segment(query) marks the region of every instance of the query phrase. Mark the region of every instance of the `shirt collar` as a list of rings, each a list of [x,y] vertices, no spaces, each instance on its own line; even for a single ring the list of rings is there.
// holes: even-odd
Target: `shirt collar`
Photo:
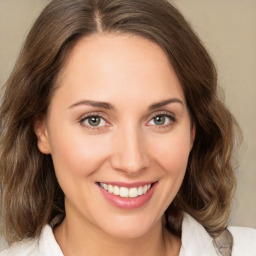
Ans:
[[[184,216],[182,224],[182,244],[179,256],[216,256],[218,255],[213,244],[213,240],[201,224],[198,223],[194,218],[189,215],[185,213],[184,212]]]

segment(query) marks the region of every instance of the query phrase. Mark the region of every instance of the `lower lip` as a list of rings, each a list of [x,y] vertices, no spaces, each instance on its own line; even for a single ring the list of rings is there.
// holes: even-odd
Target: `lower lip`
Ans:
[[[144,194],[135,198],[123,198],[121,197],[108,192],[102,188],[103,187],[98,186],[100,189],[104,197],[113,205],[119,208],[124,209],[135,209],[143,206],[149,201],[153,194],[155,190],[157,183],[153,183],[150,189]]]

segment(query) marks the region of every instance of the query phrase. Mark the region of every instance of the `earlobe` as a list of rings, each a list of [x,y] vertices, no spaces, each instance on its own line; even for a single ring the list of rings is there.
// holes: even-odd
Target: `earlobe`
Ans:
[[[44,154],[49,154],[51,153],[51,149],[50,146],[48,133],[46,125],[45,119],[37,117],[36,117],[34,121],[34,131],[37,137],[37,145],[39,150]]]

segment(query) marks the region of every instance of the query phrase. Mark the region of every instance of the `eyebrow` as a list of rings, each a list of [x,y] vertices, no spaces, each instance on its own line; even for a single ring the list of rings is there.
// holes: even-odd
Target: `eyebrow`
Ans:
[[[95,107],[103,108],[104,109],[113,110],[114,108],[110,103],[102,102],[95,101],[89,100],[84,100],[80,101],[70,106],[69,108],[71,108],[82,105],[89,105]]]
[[[114,110],[114,106],[109,103],[105,102],[94,101],[90,100],[82,100],[74,104],[67,108],[73,108],[77,106],[83,105],[87,105],[91,106],[105,109],[110,110]],[[169,99],[150,105],[148,109],[151,110],[167,105],[171,103],[180,103],[183,107],[184,103],[180,99],[176,98],[173,98]]]
[[[183,101],[177,98],[170,98],[172,99],[168,99],[157,103],[155,103],[149,106],[149,110],[151,110],[167,105],[171,103],[180,103],[183,107],[184,105]]]

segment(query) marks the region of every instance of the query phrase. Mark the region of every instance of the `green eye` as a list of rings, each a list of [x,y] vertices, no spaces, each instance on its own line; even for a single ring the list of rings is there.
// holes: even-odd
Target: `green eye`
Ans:
[[[105,125],[106,123],[106,122],[102,117],[98,116],[89,116],[91,117],[86,117],[83,121],[87,126],[96,127],[100,127]]]
[[[158,126],[165,126],[171,123],[171,122],[175,122],[176,121],[175,117],[165,114],[160,114],[155,116],[150,120],[149,125]]]
[[[162,115],[160,116],[161,115],[154,117],[153,120],[155,125],[164,125],[166,121],[166,117]]]

